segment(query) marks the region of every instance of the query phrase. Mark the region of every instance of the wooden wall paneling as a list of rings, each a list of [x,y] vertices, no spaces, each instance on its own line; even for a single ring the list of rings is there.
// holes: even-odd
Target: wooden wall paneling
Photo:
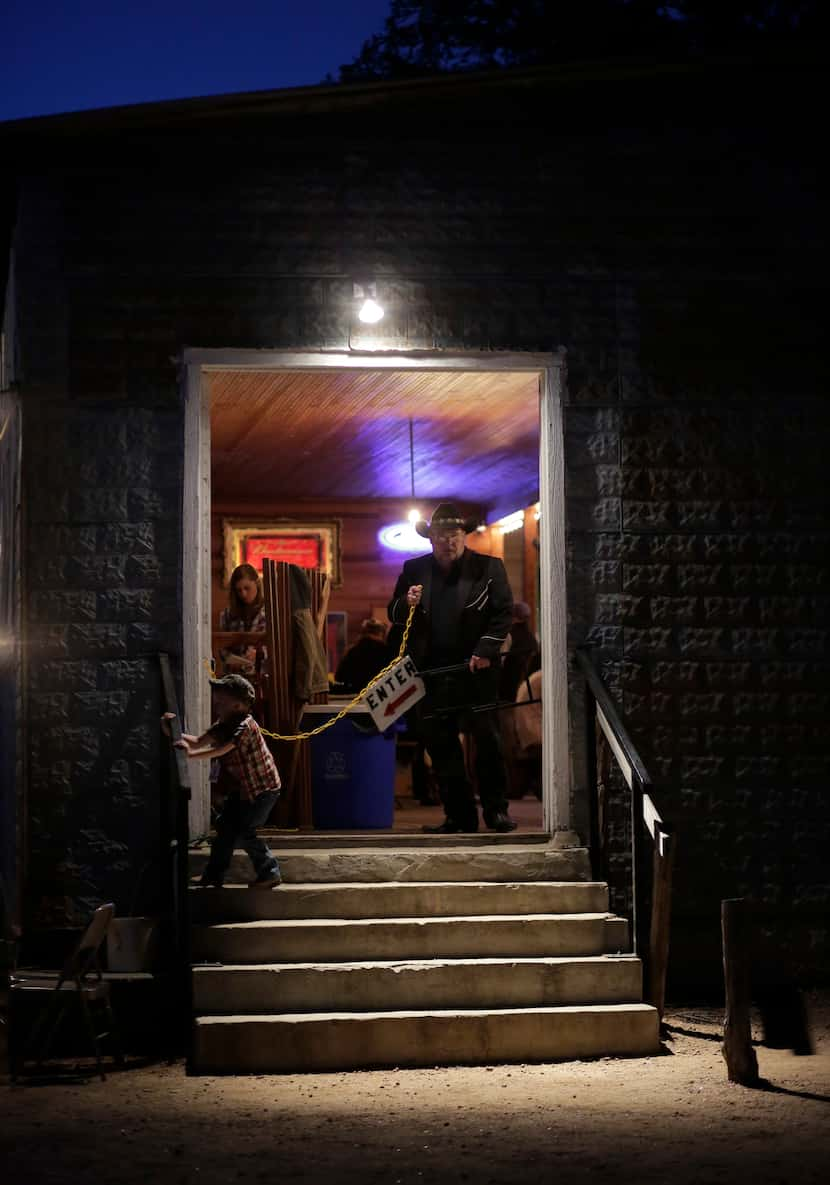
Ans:
[[[533,629],[538,633],[538,583],[539,575],[538,520],[535,516],[536,510],[535,504],[526,508],[523,530],[524,548],[523,547],[524,575],[522,590],[522,599],[526,601],[531,611],[530,621]]]

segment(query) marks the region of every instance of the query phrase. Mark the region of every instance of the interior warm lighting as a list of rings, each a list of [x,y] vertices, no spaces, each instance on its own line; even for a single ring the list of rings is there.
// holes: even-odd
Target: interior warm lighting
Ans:
[[[496,521],[493,525],[497,527],[501,534],[506,534],[519,529],[524,525],[524,510],[518,510]]]
[[[409,523],[413,525],[422,519],[421,512],[416,508],[411,508],[408,513],[407,516]]]

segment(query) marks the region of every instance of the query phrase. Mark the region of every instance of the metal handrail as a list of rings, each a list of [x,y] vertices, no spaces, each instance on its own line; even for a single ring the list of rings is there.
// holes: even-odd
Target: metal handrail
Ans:
[[[175,747],[175,742],[182,738],[181,720],[169,655],[159,652],[163,704],[165,712],[173,713],[173,718],[169,721],[171,738],[169,766],[170,770],[171,809],[167,813],[167,828],[169,836],[174,928],[175,969],[182,1011],[188,1018],[192,1011],[192,992],[190,962],[190,932],[188,902],[189,870],[189,802],[192,795],[188,759],[183,749]],[[181,1031],[190,1033],[191,1025],[186,1022]],[[190,1045],[188,1041],[188,1062],[190,1057]]]
[[[656,805],[652,779],[627,730],[609,692],[585,648],[576,649],[576,659],[585,679],[587,751],[590,787],[591,835],[590,844],[594,876],[598,874],[600,833],[596,747],[597,726],[601,730],[630,790],[631,829],[632,949],[644,962],[644,997],[656,1007],[662,1021],[669,944],[671,885],[675,845],[674,830],[665,822]],[[653,843],[653,857],[649,859],[642,828]]]
[[[582,670],[589,688],[616,738],[626,758],[644,785],[651,785],[651,779],[636,748],[620,718],[616,705],[586,650],[578,648],[575,653],[577,661]]]

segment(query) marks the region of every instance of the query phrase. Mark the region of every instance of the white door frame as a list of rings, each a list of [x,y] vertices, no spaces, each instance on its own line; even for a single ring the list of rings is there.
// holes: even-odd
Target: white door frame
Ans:
[[[185,711],[188,731],[200,733],[209,721],[206,666],[211,654],[210,448],[210,406],[202,374],[220,370],[254,370],[403,369],[481,372],[536,371],[540,381],[540,608],[543,684],[543,826],[553,832],[568,832],[571,825],[570,767],[568,737],[565,548],[564,465],[562,402],[564,383],[564,353],[412,352],[236,350],[232,349],[185,349],[182,356],[185,397],[182,593]],[[203,763],[194,763],[193,794],[190,809],[191,835],[205,833],[209,825],[209,788]]]

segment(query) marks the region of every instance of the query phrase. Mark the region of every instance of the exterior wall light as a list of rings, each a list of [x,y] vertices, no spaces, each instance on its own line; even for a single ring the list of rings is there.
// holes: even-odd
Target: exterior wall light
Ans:
[[[360,284],[355,283],[353,291],[355,300],[362,302],[357,315],[360,321],[367,324],[374,324],[380,321],[384,315],[384,309],[377,301],[376,283]]]

